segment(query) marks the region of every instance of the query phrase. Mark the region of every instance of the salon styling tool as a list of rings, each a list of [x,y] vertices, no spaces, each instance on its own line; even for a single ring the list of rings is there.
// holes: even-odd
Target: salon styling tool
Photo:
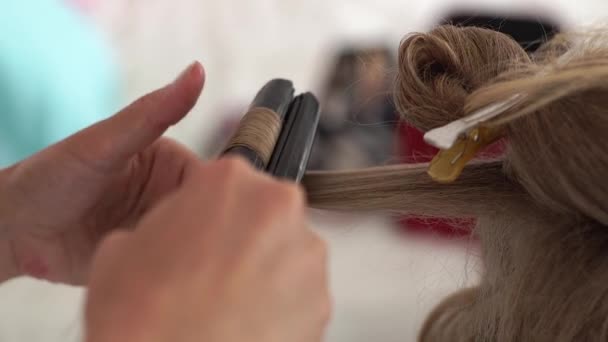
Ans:
[[[269,165],[267,171],[276,177],[293,181],[299,183],[304,175],[314,141],[320,117],[320,107],[318,101],[312,93],[307,93],[297,97],[292,103],[285,119],[284,124]]]
[[[265,170],[269,162],[277,140],[286,114],[292,101],[295,90],[291,81],[280,79],[276,79],[269,82],[259,91],[246,114],[241,121],[236,133],[232,138],[222,155],[231,155],[235,154],[245,158],[257,169],[261,170]]]
[[[295,182],[300,182],[304,175],[316,134],[320,116],[320,106],[318,101],[312,93],[307,93],[300,95],[293,99],[294,90],[292,82],[285,80],[277,79],[269,82],[259,92],[249,110],[242,120],[235,134],[222,155],[239,155],[247,159],[254,167],[278,178],[289,180]]]

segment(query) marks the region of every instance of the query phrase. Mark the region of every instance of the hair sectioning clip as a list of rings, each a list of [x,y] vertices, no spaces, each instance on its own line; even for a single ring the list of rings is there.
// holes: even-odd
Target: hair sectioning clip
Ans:
[[[245,158],[255,167],[277,177],[299,182],[304,175],[316,134],[320,115],[320,109],[319,102],[313,94],[306,93],[293,98],[294,89],[291,81],[277,79],[269,82],[260,90],[247,113],[243,118],[234,136],[223,154],[227,155],[232,154],[239,155]]]
[[[447,125],[432,130],[426,133],[424,138],[427,143],[441,150],[431,162],[428,173],[434,180],[443,183],[449,183],[455,181],[460,175],[468,162],[472,160],[479,151],[500,139],[504,133],[500,128],[487,125],[489,121],[499,116],[524,100],[525,96],[519,94],[513,96],[505,101],[489,105],[464,118],[454,121]]]
[[[492,121],[526,101],[530,94],[518,93],[504,100],[483,107],[468,116],[452,122],[444,126],[428,131],[423,138],[427,143],[441,150],[430,164],[428,174],[435,180],[442,183],[449,183],[454,181],[459,177],[467,163],[475,157],[476,153],[501,138],[504,134],[504,130],[492,123]],[[584,39],[579,38],[572,41],[573,46],[556,60],[558,65],[564,65],[577,55],[580,47],[594,44]],[[547,70],[541,70],[537,75],[544,76]]]

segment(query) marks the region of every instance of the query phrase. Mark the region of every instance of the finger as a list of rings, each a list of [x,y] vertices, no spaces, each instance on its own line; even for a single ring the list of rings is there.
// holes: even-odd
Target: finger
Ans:
[[[81,160],[103,170],[111,169],[119,165],[147,147],[160,137],[170,126],[176,124],[192,109],[201,93],[204,82],[204,69],[200,63],[195,62],[182,72],[174,82],[139,99],[115,115],[84,130],[63,141],[60,145]]]
[[[133,234],[132,232],[118,229],[107,235],[99,245],[95,254],[91,268],[92,269],[96,269],[112,267],[115,261],[121,259],[126,249],[125,246],[132,240]],[[91,283],[91,279],[84,279],[86,283]],[[89,274],[83,278],[88,278]]]

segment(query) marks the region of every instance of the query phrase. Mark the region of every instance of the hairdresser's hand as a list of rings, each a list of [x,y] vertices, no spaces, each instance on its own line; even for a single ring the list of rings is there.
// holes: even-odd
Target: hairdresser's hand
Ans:
[[[229,342],[315,342],[321,340],[330,311],[325,244],[306,226],[304,195],[296,186],[279,182],[254,171],[243,160],[227,159],[201,167],[200,171],[187,176],[183,187],[147,214],[132,232],[114,232],[102,244],[93,264],[86,311],[86,342],[110,342],[119,341],[142,342],[183,342],[206,341]]]
[[[131,228],[154,204],[179,187],[186,174],[199,165],[196,155],[174,142],[160,137],[168,127],[180,121],[194,105],[202,89],[204,78],[202,66],[195,62],[173,83],[142,98],[112,117],[96,124],[10,168],[0,172],[0,226],[0,260],[11,260],[11,264],[2,266],[4,272],[10,266],[12,273],[1,275],[5,278],[25,274],[58,282],[83,283],[86,278],[91,257],[100,239],[111,230]]]

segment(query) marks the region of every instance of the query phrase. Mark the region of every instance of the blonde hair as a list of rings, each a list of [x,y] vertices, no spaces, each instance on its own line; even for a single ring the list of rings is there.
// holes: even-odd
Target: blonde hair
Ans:
[[[605,31],[595,31],[584,34],[559,36],[531,57],[512,39],[500,33],[484,29],[441,26],[426,34],[418,33],[407,36],[400,48],[399,71],[395,88],[395,98],[404,119],[424,131],[444,125],[461,118],[484,106],[524,94],[517,106],[485,124],[503,129],[508,143],[506,155],[500,160],[472,162],[453,184],[438,184],[426,174],[427,164],[400,165],[341,172],[309,172],[303,181],[312,207],[334,210],[367,210],[396,212],[439,217],[477,217],[476,233],[482,244],[485,269],[480,286],[455,294],[439,305],[429,317],[420,334],[420,341],[560,341],[608,339],[608,184],[605,178],[608,167],[608,40]]]

